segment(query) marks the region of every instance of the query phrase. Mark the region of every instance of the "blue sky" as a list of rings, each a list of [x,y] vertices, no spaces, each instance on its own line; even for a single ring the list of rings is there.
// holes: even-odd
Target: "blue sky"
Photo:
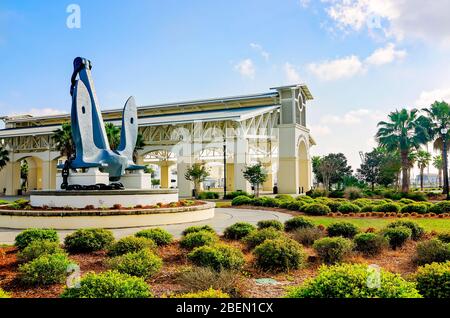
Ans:
[[[308,123],[318,144],[312,153],[345,152],[354,168],[360,165],[358,151],[368,151],[374,144],[375,123],[384,118],[389,111],[402,107],[423,107],[435,99],[450,99],[450,21],[444,12],[450,12],[450,0],[436,0],[430,9],[418,0],[315,0],[145,1],[141,0],[125,1],[22,1],[0,0],[0,115],[24,113],[45,114],[68,112],[70,108],[69,85],[73,57],[83,56],[93,60],[93,75],[102,109],[121,107],[129,95],[134,95],[139,105],[261,92],[266,92],[271,87],[296,82],[306,82],[315,97],[308,110]],[[81,28],[69,29],[66,24],[68,5],[74,3],[81,8]]]

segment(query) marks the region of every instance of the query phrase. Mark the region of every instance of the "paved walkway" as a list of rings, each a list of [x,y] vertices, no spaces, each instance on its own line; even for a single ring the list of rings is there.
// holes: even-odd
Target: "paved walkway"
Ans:
[[[289,214],[272,211],[253,210],[247,209],[221,208],[216,208],[215,213],[215,218],[198,222],[159,226],[167,230],[176,237],[179,238],[183,230],[189,226],[194,225],[203,225],[207,224],[213,227],[220,235],[226,227],[237,222],[248,222],[254,224],[261,220],[274,219],[283,222],[292,217]],[[20,230],[6,229],[0,227],[0,244],[13,244],[16,235],[22,231]],[[141,227],[137,228],[113,229],[114,237],[119,238],[133,234],[147,227]],[[73,230],[59,230],[59,234],[62,241],[66,235],[73,232]]]

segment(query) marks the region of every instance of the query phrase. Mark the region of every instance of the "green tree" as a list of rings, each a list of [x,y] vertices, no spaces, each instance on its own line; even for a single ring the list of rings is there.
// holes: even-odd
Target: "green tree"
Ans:
[[[423,185],[424,169],[428,166],[430,162],[432,157],[430,153],[424,150],[419,150],[417,153],[417,163],[418,167],[420,170],[420,185],[422,192],[424,187]]]
[[[418,110],[414,109],[410,111],[406,109],[402,109],[390,113],[388,116],[389,120],[387,121],[382,121],[378,123],[378,130],[376,134],[376,138],[380,145],[384,147],[389,151],[399,151],[401,160],[402,178],[402,192],[409,192],[409,183],[408,173],[410,165],[409,158],[411,152],[419,147],[427,141],[428,137],[426,127],[423,126],[423,122],[418,119]]]
[[[67,122],[63,123],[61,128],[55,131],[53,136],[52,137],[55,143],[55,148],[60,152],[61,156],[65,156],[65,157],[69,158],[75,155],[75,146],[73,142],[71,124]]]
[[[449,191],[448,163],[448,150],[449,132],[448,132],[450,120],[450,105],[443,101],[439,102],[435,101],[429,108],[422,109],[426,114],[426,118],[428,126],[428,131],[430,138],[430,140],[434,140],[434,147],[440,149],[443,160],[443,172],[444,176],[443,181],[444,185],[443,193],[448,195]]]
[[[380,172],[378,184],[388,187],[395,183],[398,190],[398,186],[400,179],[401,165],[401,161],[400,156],[398,151],[392,152],[388,151],[384,148],[380,148],[383,154],[383,158],[381,164]]]
[[[115,150],[119,147],[120,143],[120,141],[121,129],[113,124],[114,123],[106,123],[105,126],[106,135],[111,149]]]
[[[344,179],[346,177],[352,176],[352,169],[348,164],[347,159],[344,154],[340,153],[331,153],[327,155],[320,158],[313,158],[313,171],[316,177],[317,181],[322,183],[327,191],[330,190],[333,184],[343,185]]]
[[[364,181],[370,185],[373,191],[380,178],[383,159],[384,159],[384,153],[378,148],[374,148],[372,151],[364,154],[364,159],[361,165],[357,170],[357,175],[359,179]]]
[[[10,160],[9,157],[9,151],[4,148],[4,147],[0,145],[0,171],[5,167]]]
[[[439,187],[442,187],[442,178],[443,164],[443,160],[441,155],[437,155],[433,157],[433,163],[432,163],[435,169],[436,168],[438,171],[438,183]]]
[[[255,197],[259,197],[259,193],[260,185],[266,181],[268,176],[267,171],[262,167],[261,163],[259,163],[252,165],[248,166],[244,169],[243,174],[244,178],[253,186],[254,190]]]
[[[209,175],[209,173],[206,168],[205,163],[195,163],[190,167],[188,168],[185,174],[185,179],[194,183],[195,195],[196,199],[199,196],[201,187],[201,182],[203,182]]]

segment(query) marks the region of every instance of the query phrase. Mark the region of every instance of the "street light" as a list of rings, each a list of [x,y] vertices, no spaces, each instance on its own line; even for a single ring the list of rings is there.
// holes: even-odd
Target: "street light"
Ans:
[[[444,193],[446,196],[446,200],[450,200],[449,186],[448,179],[448,165],[447,146],[447,138],[448,128],[446,127],[442,127],[440,133],[441,131],[441,134],[443,145],[444,174]]]

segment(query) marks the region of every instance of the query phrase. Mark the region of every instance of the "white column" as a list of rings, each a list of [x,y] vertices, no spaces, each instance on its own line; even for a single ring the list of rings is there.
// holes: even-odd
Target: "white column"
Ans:
[[[245,169],[248,162],[248,140],[243,135],[238,135],[235,140],[234,149],[234,191],[242,190],[247,192],[251,191],[251,187],[247,180],[243,176],[243,172]]]
[[[295,124],[290,124],[288,125],[281,125],[279,128],[279,155],[278,180],[278,192],[284,194],[299,194],[299,167],[298,160],[297,139],[298,135],[296,129]]]
[[[191,197],[192,195],[193,183],[190,181],[186,180],[185,175],[186,172],[191,165],[192,165],[193,161],[191,156],[181,156],[178,158],[177,165],[177,181],[179,193],[180,198],[181,197]]]
[[[20,187],[20,162],[14,162],[13,158],[10,158],[11,161],[7,163],[7,164],[4,169],[5,169],[5,181],[6,195],[17,195],[17,191]]]
[[[52,190],[56,189],[56,185],[57,161],[55,160],[50,160],[48,161],[42,161],[42,189],[45,190]]]

